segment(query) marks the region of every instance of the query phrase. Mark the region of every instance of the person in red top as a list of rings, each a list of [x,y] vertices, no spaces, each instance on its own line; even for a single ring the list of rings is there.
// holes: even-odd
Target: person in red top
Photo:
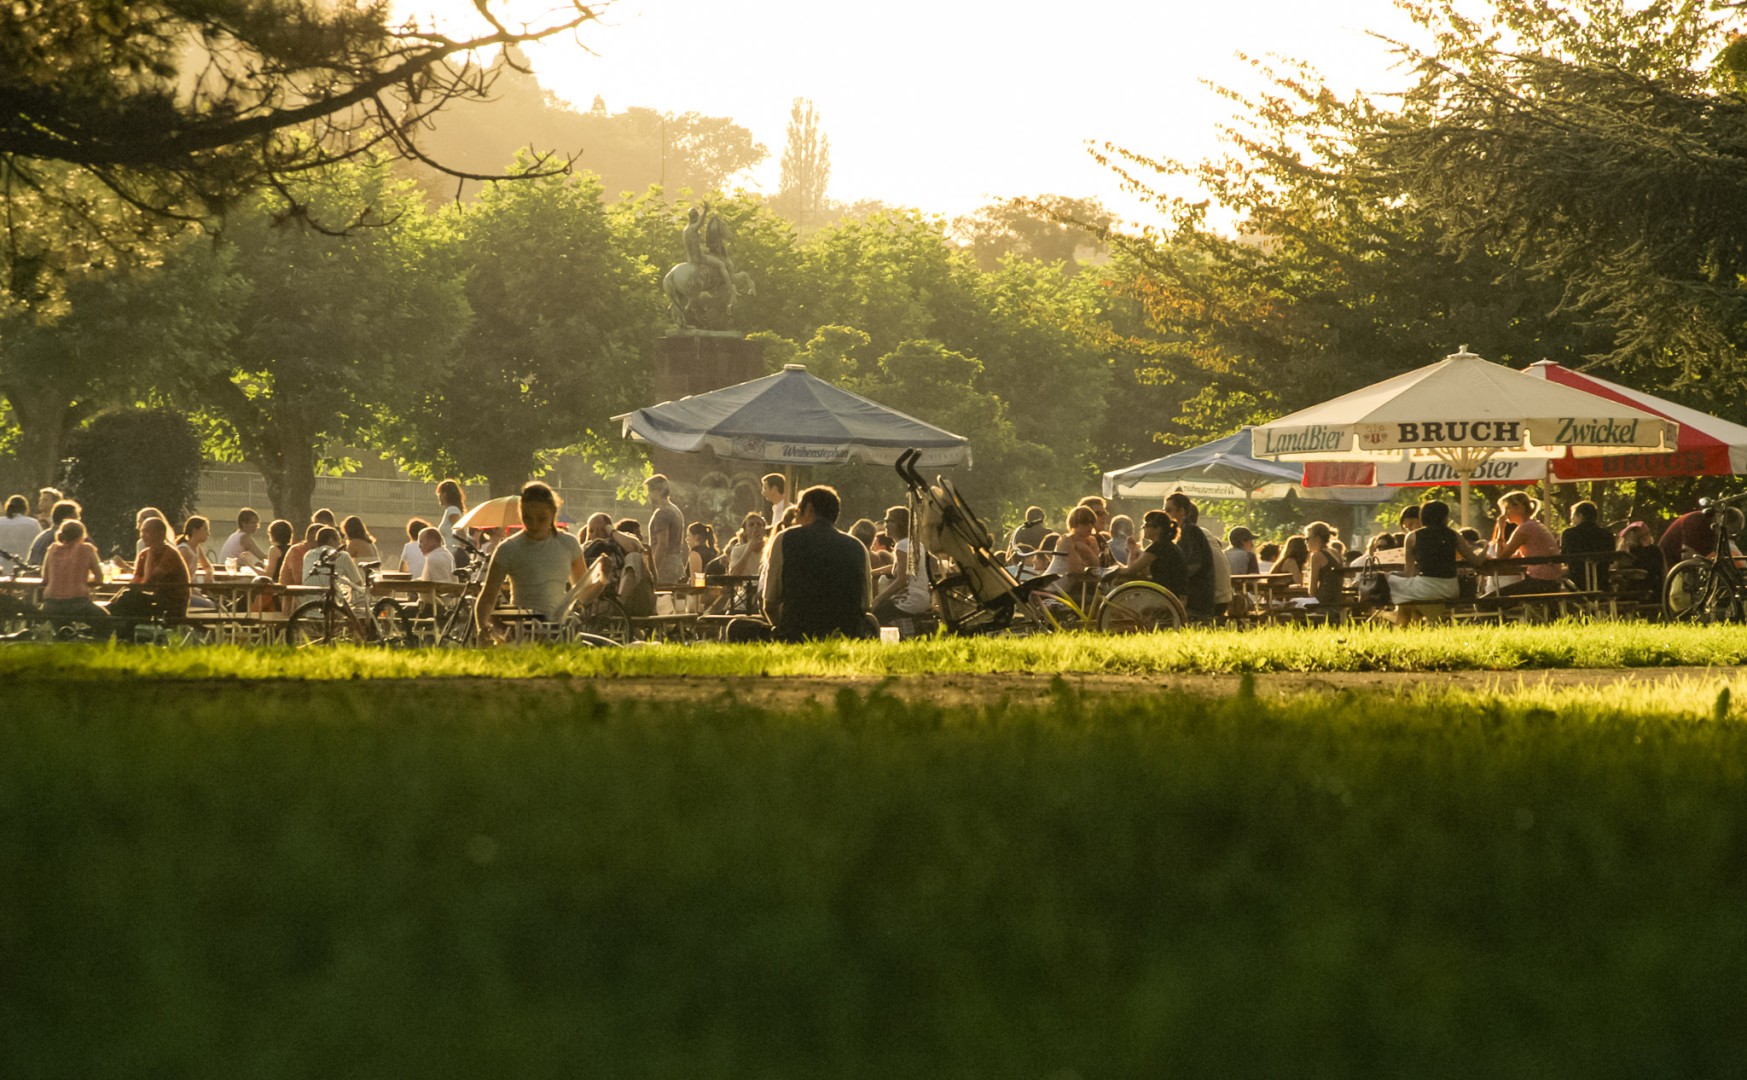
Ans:
[[[1663,555],[1664,565],[1670,568],[1686,557],[1683,549],[1688,549],[1700,556],[1708,556],[1714,553],[1716,539],[1713,525],[1702,509],[1681,515],[1674,520],[1663,533],[1658,543]]]
[[[188,567],[179,551],[168,543],[168,525],[162,518],[148,518],[140,526],[141,540],[144,546],[138,556],[133,572],[133,590],[143,590],[152,597],[153,605],[159,613],[178,618],[185,615],[189,596],[190,577]]]
[[[109,612],[90,598],[90,587],[103,581],[101,561],[95,546],[87,542],[85,526],[77,518],[62,521],[56,534],[56,542],[49,546],[43,558],[43,612],[48,615],[81,618],[105,618]]]

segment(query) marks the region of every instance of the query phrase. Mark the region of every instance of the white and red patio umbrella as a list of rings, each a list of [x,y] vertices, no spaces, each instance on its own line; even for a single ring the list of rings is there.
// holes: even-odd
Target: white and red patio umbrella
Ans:
[[[1442,360],[1254,428],[1252,453],[1258,458],[1303,462],[1347,462],[1374,465],[1444,464],[1461,487],[1463,525],[1468,524],[1468,491],[1478,473],[1508,462],[1667,451],[1674,448],[1679,424],[1639,408],[1487,362],[1464,349]]]
[[[1551,479],[1558,482],[1722,475],[1747,475],[1747,427],[1545,360],[1528,367],[1524,374],[1576,389],[1674,421],[1680,425],[1673,453],[1616,453],[1584,457],[1566,456],[1551,461]]]

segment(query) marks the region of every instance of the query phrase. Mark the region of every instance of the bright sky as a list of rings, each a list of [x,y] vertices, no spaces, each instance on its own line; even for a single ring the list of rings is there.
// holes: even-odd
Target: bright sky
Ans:
[[[1149,155],[1197,159],[1217,151],[1217,128],[1233,107],[1203,84],[1203,79],[1247,89],[1259,81],[1234,54],[1281,55],[1311,61],[1336,89],[1386,90],[1404,81],[1368,29],[1402,38],[1411,28],[1389,0],[1226,0],[1080,0],[1068,3],[1033,0],[893,0],[877,5],[828,0],[617,0],[581,39],[593,55],[572,40],[529,50],[540,83],[583,109],[600,93],[611,112],[635,106],[727,116],[750,129],[771,154],[744,182],[760,191],[775,191],[790,104],[797,95],[813,99],[831,144],[830,198],[845,202],[867,197],[955,216],[1004,196],[1050,193],[1097,196],[1126,216],[1136,211],[1111,174],[1088,157],[1085,143],[1109,141]],[[465,7],[461,0],[402,0],[407,10]]]

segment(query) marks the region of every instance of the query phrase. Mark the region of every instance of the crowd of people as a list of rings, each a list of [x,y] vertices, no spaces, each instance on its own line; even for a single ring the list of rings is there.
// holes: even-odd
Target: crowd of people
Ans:
[[[494,613],[507,585],[512,606],[551,619],[563,611],[591,570],[632,615],[660,615],[678,587],[695,611],[746,617],[728,635],[735,640],[873,634],[882,626],[919,627],[935,610],[941,557],[927,550],[908,505],[892,505],[878,522],[864,517],[840,529],[841,503],[834,489],[818,485],[791,497],[785,476],[773,472],[761,481],[766,511],[748,513],[724,543],[708,521],[688,521],[664,475],[645,481],[648,522],[596,512],[574,536],[560,520],[557,496],[539,481],[521,489],[519,527],[468,530],[466,493],[453,479],[436,485],[434,514],[409,520],[396,557],[402,580],[453,584],[465,577],[484,580],[474,601],[474,621],[489,639],[497,632]],[[1078,501],[1053,528],[1043,507],[1031,506],[994,553],[1018,581],[1048,575],[1047,590],[1064,597],[1129,581],[1153,581],[1178,597],[1192,620],[1242,614],[1263,581],[1282,605],[1335,612],[1345,607],[1349,582],[1380,607],[1451,601],[1462,595],[1462,579],[1490,569],[1500,595],[1534,594],[1572,587],[1637,589],[1653,599],[1667,567],[1689,553],[1711,554],[1716,534],[1703,511],[1681,515],[1658,535],[1643,521],[1605,529],[1594,502],[1578,502],[1558,536],[1539,520],[1539,504],[1515,490],[1499,498],[1490,536],[1450,525],[1451,506],[1435,500],[1402,509],[1395,529],[1374,535],[1362,554],[1349,550],[1336,527],[1318,520],[1280,541],[1263,542],[1244,525],[1220,535],[1203,526],[1196,502],[1179,492],[1135,522],[1094,495]],[[22,494],[8,498],[0,525],[0,570],[41,570],[44,614],[66,617],[173,615],[214,606],[204,591],[222,568],[262,583],[253,600],[259,610],[289,609],[288,586],[332,587],[361,602],[369,597],[366,568],[382,568],[384,550],[361,518],[319,509],[303,527],[244,508],[213,557],[209,519],[191,515],[177,528],[155,507],[139,510],[134,559],[116,561],[112,573],[129,575],[128,586],[105,606],[92,595],[110,574],[85,532],[79,504],[45,488],[34,508]],[[1503,559],[1525,560],[1507,577],[1495,572]]]

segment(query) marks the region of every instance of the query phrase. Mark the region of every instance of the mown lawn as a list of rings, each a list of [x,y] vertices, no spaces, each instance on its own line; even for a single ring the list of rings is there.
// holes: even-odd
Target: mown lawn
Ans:
[[[1747,662],[1747,626],[1697,626],[1638,623],[1568,622],[1536,626],[1269,628],[1244,631],[1200,630],[1143,635],[1058,634],[1024,638],[927,638],[895,644],[831,641],[800,645],[730,646],[713,644],[596,649],[577,647],[509,647],[487,650],[393,650],[365,647],[302,650],[246,647],[161,648],[129,646],[15,645],[0,648],[0,677],[96,678],[154,678],[327,679],[437,677],[803,676],[836,677],[1003,672],[1168,674],[1189,673],[1494,670],[1687,666],[1733,667]]]
[[[1082,699],[1060,683],[1047,701],[952,710],[845,691],[835,702],[781,713],[725,698],[692,706],[603,701],[586,688],[506,683],[259,683],[226,687],[11,679],[0,728],[0,1077],[630,1077],[1689,1076],[1738,1074],[1747,1050],[1747,726],[1714,683],[1658,690],[1304,697],[1287,703],[1154,696]]]

